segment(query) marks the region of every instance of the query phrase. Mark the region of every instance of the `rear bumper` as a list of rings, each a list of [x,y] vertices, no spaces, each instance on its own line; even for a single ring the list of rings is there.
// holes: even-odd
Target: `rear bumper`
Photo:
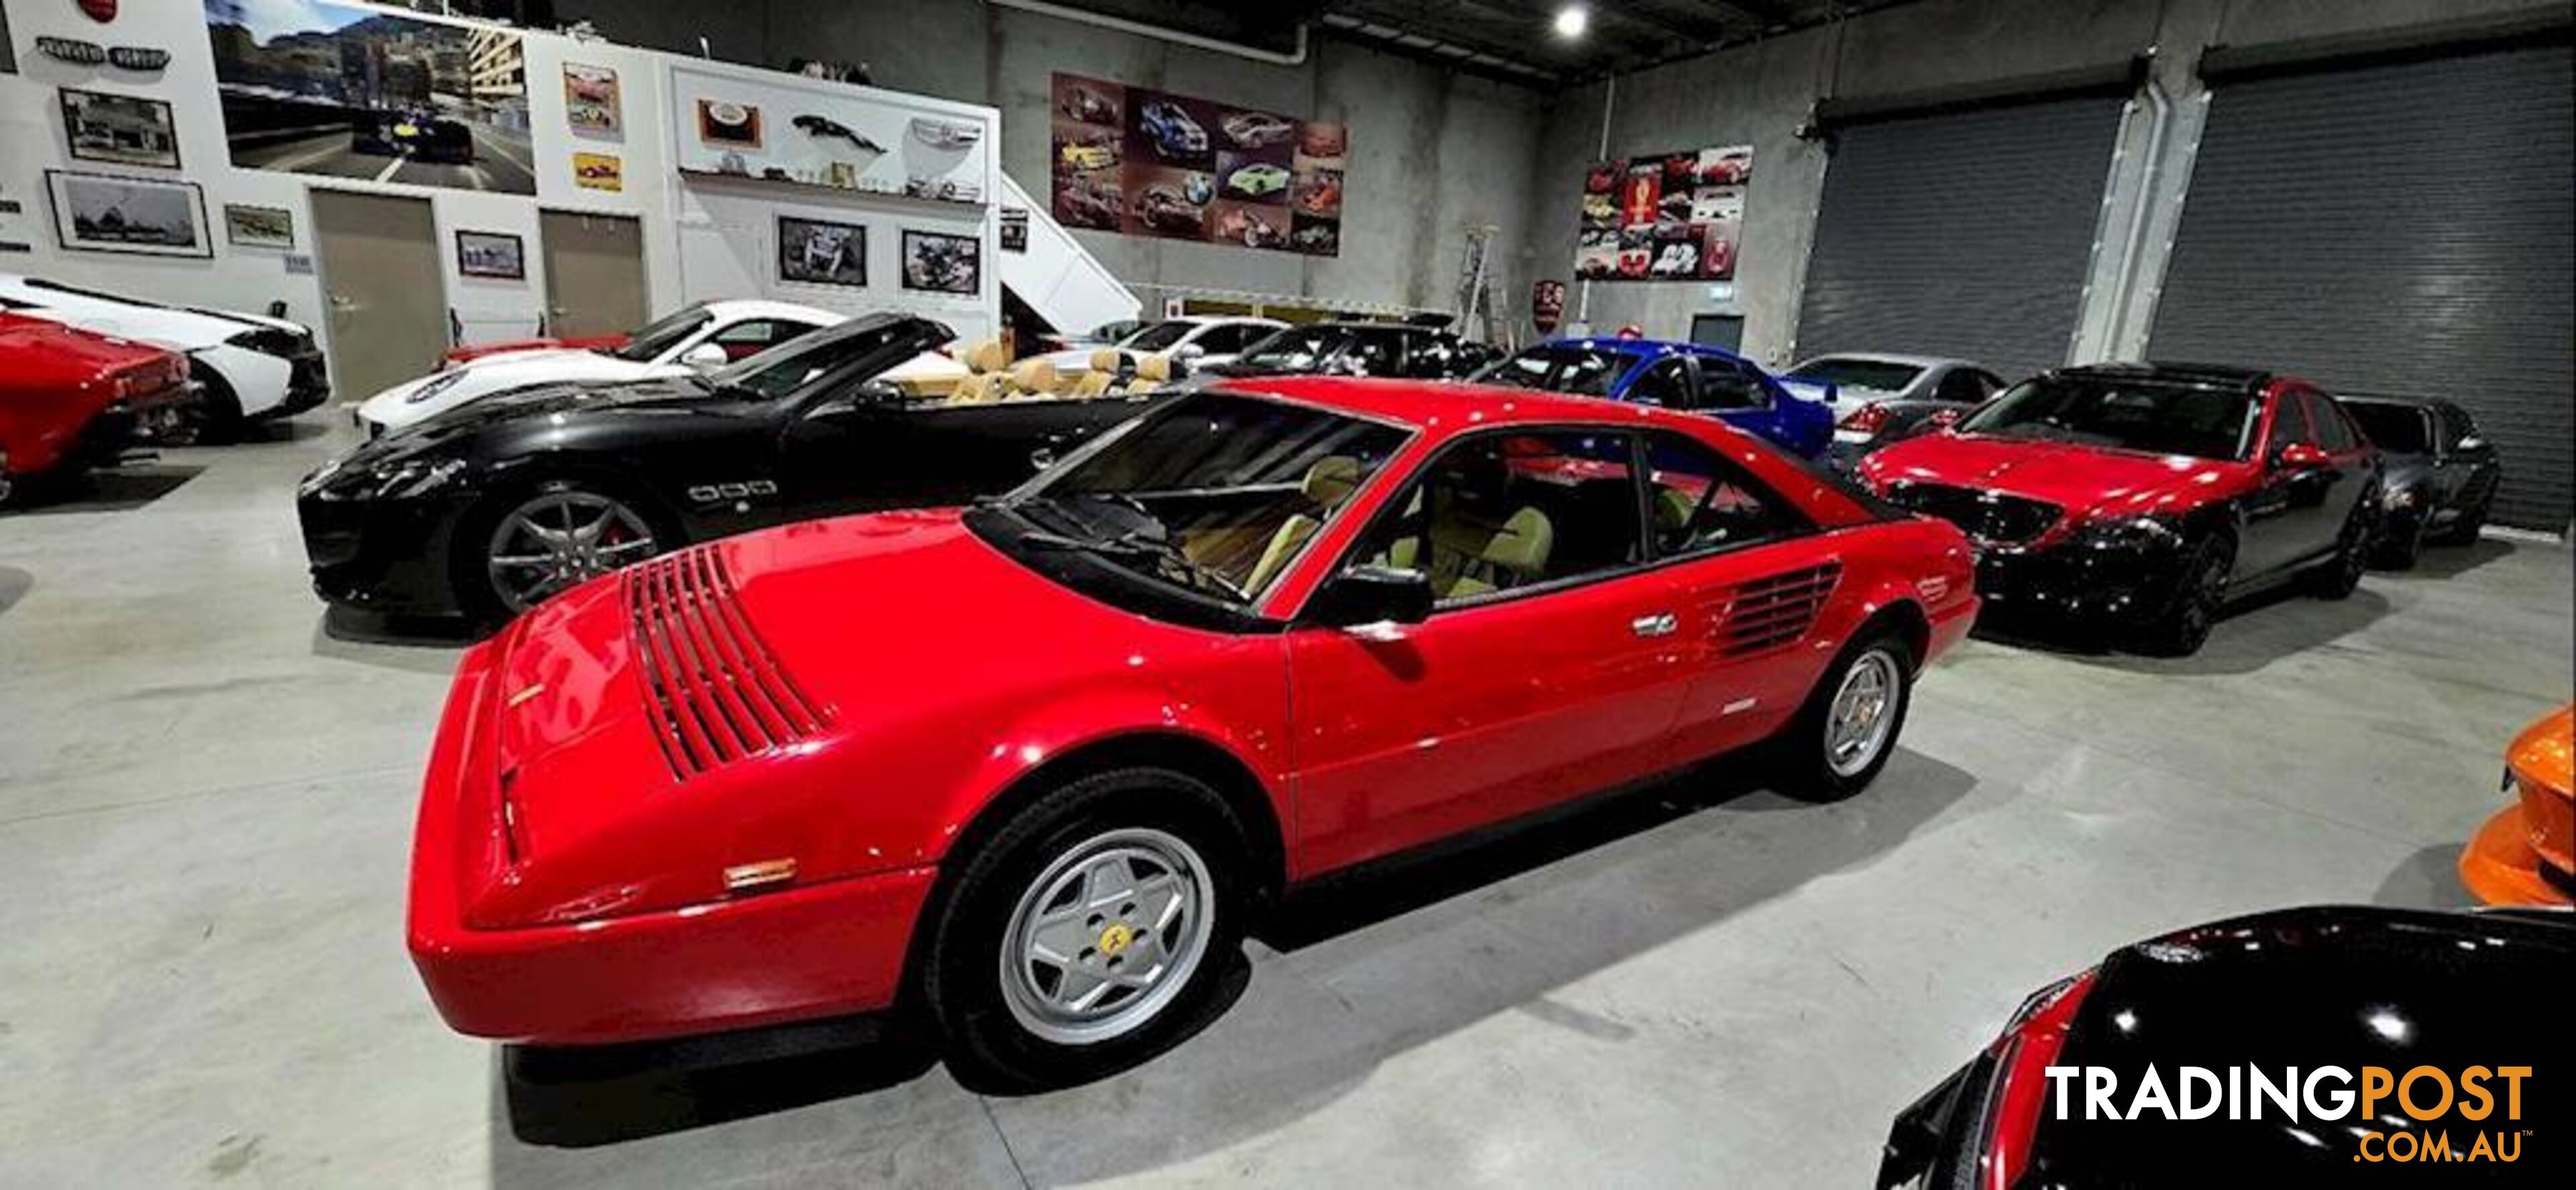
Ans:
[[[323,356],[318,352],[288,357],[289,376],[284,399],[278,404],[250,415],[251,420],[260,421],[280,419],[304,412],[319,406],[329,398],[330,390]]]
[[[435,1006],[451,1027],[473,1036],[544,1045],[578,1045],[650,1040],[882,1009],[896,1002],[912,931],[936,871],[928,867],[889,871],[776,892],[661,911],[526,928],[476,929],[464,924],[465,882],[507,853],[498,782],[489,746],[502,705],[496,677],[515,630],[466,652],[450,693],[424,789],[412,859],[407,933],[409,951]]]

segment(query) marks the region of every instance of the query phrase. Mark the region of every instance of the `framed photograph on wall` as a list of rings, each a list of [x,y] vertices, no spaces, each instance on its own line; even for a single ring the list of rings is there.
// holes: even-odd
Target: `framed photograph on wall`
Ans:
[[[700,97],[696,102],[697,123],[700,141],[710,146],[732,149],[760,149],[763,143],[762,114],[758,106]]]
[[[524,248],[521,237],[514,234],[458,230],[456,234],[457,260],[460,274],[467,277],[513,280],[525,280]]]
[[[980,242],[976,237],[912,230],[905,230],[902,236],[902,284],[904,289],[971,296],[980,293]]]
[[[577,134],[614,138],[622,134],[622,97],[618,75],[615,69],[567,62],[561,67],[568,125]]]
[[[201,189],[191,182],[54,170],[45,171],[55,218],[57,239],[63,249],[160,256],[209,258],[213,255]]]
[[[228,242],[238,247],[292,249],[295,245],[293,215],[290,210],[285,208],[227,203],[223,207]]]
[[[181,165],[172,107],[162,100],[61,88],[59,100],[70,156],[79,160],[121,165],[176,169]]]
[[[779,273],[781,282],[858,287],[867,285],[865,226],[782,215],[777,218]]]

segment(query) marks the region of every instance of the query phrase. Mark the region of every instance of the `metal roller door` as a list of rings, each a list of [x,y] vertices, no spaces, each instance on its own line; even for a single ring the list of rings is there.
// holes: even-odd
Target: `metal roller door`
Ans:
[[[2149,342],[2152,358],[2284,367],[2339,391],[2450,396],[2472,411],[2503,457],[2506,475],[2492,517],[2498,523],[2559,532],[2570,523],[2576,396],[2576,208],[2570,187],[2576,172],[2576,61],[2564,44],[2218,82]]]
[[[1876,120],[1838,129],[1825,177],[1794,346],[1801,359],[1836,351],[1884,351],[1973,358],[2011,379],[2067,362],[2123,103],[2118,97],[2090,95]]]

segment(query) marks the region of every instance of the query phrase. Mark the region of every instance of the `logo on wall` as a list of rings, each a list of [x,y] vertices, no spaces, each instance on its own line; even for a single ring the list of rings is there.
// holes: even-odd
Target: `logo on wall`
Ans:
[[[1544,335],[1555,333],[1561,323],[1566,293],[1565,282],[1549,279],[1533,281],[1531,300],[1532,322],[1537,333]]]
[[[102,23],[112,22],[118,14],[118,0],[78,0],[79,9],[95,21]]]

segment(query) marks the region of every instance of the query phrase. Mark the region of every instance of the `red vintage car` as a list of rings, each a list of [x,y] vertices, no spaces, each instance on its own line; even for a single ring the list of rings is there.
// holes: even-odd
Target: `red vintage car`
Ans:
[[[0,312],[0,502],[8,499],[15,486],[36,479],[60,479],[91,465],[112,461],[137,439],[148,439],[189,394],[189,370],[185,356],[156,347],[74,328],[53,321]]]
[[[1776,788],[1819,800],[1856,793],[1888,762],[1920,667],[1966,634],[1977,608],[1966,541],[1951,525],[1900,514],[1712,420],[1662,409],[1475,386],[1333,378],[1247,379],[1177,398],[1076,451],[1012,494],[974,506],[803,522],[684,549],[565,592],[463,657],[430,764],[413,857],[408,944],[435,1004],[465,1034],[557,1046],[665,1037],[912,1004],[926,1011],[959,1074],[980,1086],[1034,1088],[1082,1080],[1140,1061],[1188,1027],[1258,909],[1288,885],[1736,749],[1768,744]]]
[[[2168,656],[2197,652],[2229,599],[2295,580],[2328,600],[2350,595],[2367,564],[2382,510],[2380,454],[2334,400],[2304,380],[2259,370],[2185,365],[2102,364],[2054,370],[2015,386],[1943,431],[1890,445],[1859,462],[1859,477],[1889,501],[1956,522],[1978,543],[1978,587],[1991,612],[2074,627],[2108,645]]]

